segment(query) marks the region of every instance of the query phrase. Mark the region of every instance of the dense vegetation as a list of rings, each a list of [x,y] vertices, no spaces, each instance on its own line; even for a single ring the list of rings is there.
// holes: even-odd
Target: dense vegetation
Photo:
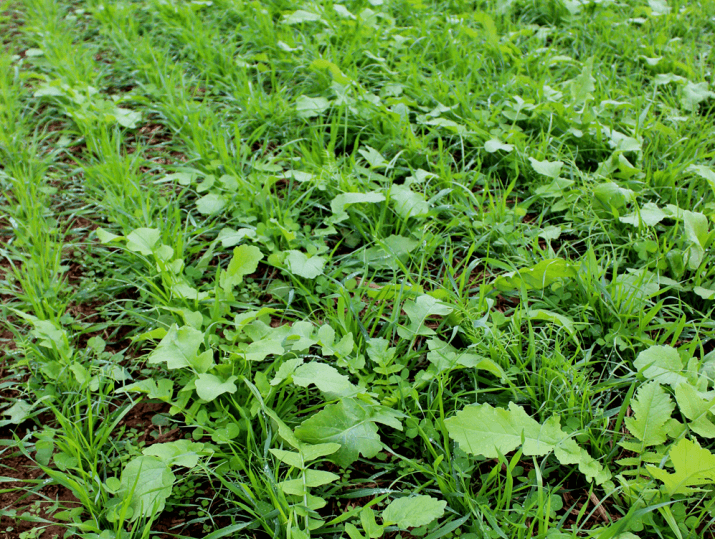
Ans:
[[[89,539],[146,537],[407,538],[696,538],[715,534],[715,371],[714,332],[715,146],[713,70],[715,2],[651,0],[350,0],[309,3],[292,0],[5,0],[0,17],[0,278],[2,339],[2,525],[7,537],[48,538],[57,530]]]

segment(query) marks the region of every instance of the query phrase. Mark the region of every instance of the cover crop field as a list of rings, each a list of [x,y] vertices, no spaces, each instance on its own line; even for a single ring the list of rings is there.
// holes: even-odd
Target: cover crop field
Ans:
[[[9,539],[223,537],[306,539],[522,539],[683,539],[715,536],[715,267],[715,89],[714,83],[715,1],[640,0],[358,0],[303,2],[292,0],[5,0],[0,3],[0,396],[0,534]]]

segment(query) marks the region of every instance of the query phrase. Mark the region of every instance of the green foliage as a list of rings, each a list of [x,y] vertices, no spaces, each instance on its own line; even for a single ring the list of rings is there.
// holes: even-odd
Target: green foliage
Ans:
[[[227,294],[236,286],[242,283],[244,277],[256,271],[259,263],[263,256],[257,247],[244,245],[235,248],[233,252],[233,256],[226,270],[221,273],[220,280],[221,286]]]
[[[579,469],[588,479],[600,484],[609,484],[610,473],[597,462],[566,433],[561,429],[558,416],[553,416],[542,424],[527,415],[523,408],[511,403],[508,410],[493,407],[487,404],[468,406],[445,422],[451,438],[458,442],[461,449],[471,454],[494,458],[512,451],[521,446],[522,453],[527,456],[543,456],[553,452],[557,459],[564,465],[578,464]]]
[[[453,308],[443,303],[428,295],[421,295],[414,300],[409,300],[403,305],[403,309],[407,315],[410,322],[408,326],[398,328],[398,333],[401,338],[410,338],[419,335],[435,335],[435,331],[426,325],[428,317],[436,315],[441,316],[449,315],[453,310]]]
[[[332,443],[339,444],[341,448],[330,457],[337,464],[345,467],[350,465],[361,455],[366,458],[373,458],[382,449],[377,424],[381,423],[401,430],[401,424],[390,411],[349,398],[343,398],[338,403],[326,407],[321,411],[304,421],[296,430],[295,434],[302,441],[314,444]]]
[[[505,274],[495,280],[494,286],[501,289],[507,290],[524,286],[528,289],[535,289],[539,290],[549,286],[561,279],[567,279],[575,277],[577,272],[573,265],[562,259],[552,259],[550,260],[543,260],[532,267]]]
[[[165,362],[168,369],[176,369],[200,364],[203,360],[198,353],[198,351],[204,339],[204,334],[200,331],[190,326],[184,326],[180,328],[174,323],[169,329],[167,333],[149,357],[149,363],[155,364]]]
[[[151,537],[171,513],[177,537],[377,538],[398,534],[427,538],[698,537],[711,528],[715,405],[713,226],[715,202],[711,57],[713,2],[538,2],[519,0],[480,3],[392,0],[331,2],[127,1],[16,0],[0,12],[0,304],[3,386],[0,426],[11,431],[3,457],[35,459],[19,497],[31,493],[76,535],[90,539]],[[43,519],[22,506],[2,509],[9,519]],[[77,507],[55,500],[58,485],[77,497]]]
[[[117,493],[119,497],[129,501],[128,506],[131,512],[130,518],[133,520],[141,517],[145,518],[159,514],[164,508],[166,500],[170,496],[172,487],[176,479],[168,464],[161,459],[151,456],[139,456],[129,462],[122,472],[120,487]]]
[[[326,262],[325,258],[318,256],[313,256],[309,257],[304,253],[294,250],[286,251],[285,263],[290,272],[301,277],[309,279],[314,279],[323,273],[323,269]]]
[[[662,483],[668,495],[685,494],[691,493],[693,487],[715,483],[715,455],[700,446],[697,442],[686,439],[682,439],[674,445],[668,455],[675,470],[674,473],[669,473],[661,468],[650,465],[647,468],[650,474]]]
[[[626,428],[640,441],[640,444],[625,446],[630,447],[639,454],[643,454],[646,448],[650,446],[657,446],[665,442],[667,438],[668,429],[666,425],[672,421],[671,415],[675,407],[670,397],[658,382],[652,381],[640,387],[631,405],[634,415],[625,419]]]
[[[422,495],[408,498],[400,498],[392,501],[385,509],[382,514],[383,521],[387,524],[396,523],[399,528],[404,529],[426,525],[443,515],[446,502],[442,500],[438,500],[429,496]]]

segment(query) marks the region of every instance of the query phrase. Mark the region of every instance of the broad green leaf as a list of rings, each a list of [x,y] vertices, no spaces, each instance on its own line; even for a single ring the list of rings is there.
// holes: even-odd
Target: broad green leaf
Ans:
[[[154,183],[165,183],[172,182],[176,181],[179,185],[185,186],[189,186],[192,182],[196,180],[198,173],[196,172],[177,172],[179,173],[168,174],[159,180]]]
[[[383,338],[371,338],[367,343],[367,352],[370,359],[379,365],[383,366],[389,364],[393,359],[396,353],[397,349],[396,347],[389,347],[390,342]],[[428,341],[429,345],[432,341]]]
[[[167,262],[172,258],[174,254],[174,250],[169,246],[165,244],[161,244],[155,249],[154,253],[157,259]]]
[[[3,411],[2,416],[9,416],[9,418],[0,422],[3,426],[9,424],[19,424],[29,417],[30,411],[32,410],[33,406],[27,402],[21,399],[19,399],[9,408]]]
[[[235,176],[226,174],[221,176],[218,181],[222,184],[224,188],[232,192],[237,192],[239,185],[239,181]]]
[[[449,130],[461,135],[466,133],[466,129],[465,126],[454,121],[444,118],[438,117],[423,121],[424,125],[443,127]]]
[[[425,325],[427,318],[434,315],[445,316],[450,314],[454,309],[431,296],[425,294],[420,296],[415,300],[409,300],[405,302],[403,309],[407,315],[410,321],[410,325],[398,327],[398,335],[403,338],[411,338],[417,335],[434,335],[435,331]]]
[[[715,425],[710,417],[710,410],[715,404],[715,398],[711,398],[705,397],[698,392],[695,387],[687,383],[681,383],[675,389],[675,397],[681,412],[689,421],[688,426],[692,431],[705,438],[715,438]]]
[[[668,4],[666,0],[648,0],[649,7],[651,8],[651,16],[657,16],[666,15],[670,13],[672,9]]]
[[[535,194],[545,197],[563,197],[565,191],[569,190],[575,181],[564,178],[558,177],[553,179],[549,184],[541,186],[535,189]]]
[[[58,321],[41,320],[34,316],[12,308],[9,309],[32,324],[33,328],[31,332],[32,336],[38,339],[38,344],[43,347],[58,352],[63,360],[70,361],[73,353],[73,348],[70,344],[67,332]]]
[[[268,408],[264,408],[264,413],[270,417],[275,422],[278,427],[278,433],[281,438],[292,447],[298,449],[303,445],[294,434],[292,430],[282,421],[274,411]]]
[[[653,79],[653,84],[656,86],[666,85],[673,82],[678,83],[686,83],[686,78],[676,75],[672,73],[658,73]]]
[[[318,331],[318,343],[322,347],[321,351],[323,356],[329,356],[336,355],[339,357],[344,357],[352,353],[354,346],[354,340],[352,332],[350,332],[343,336],[339,342],[335,343],[335,331],[327,324],[323,324]]]
[[[348,19],[355,20],[356,18],[346,7],[341,4],[335,4],[334,3],[333,8],[340,17]]]
[[[306,486],[313,488],[321,486],[332,482],[340,478],[337,474],[332,473],[325,471],[319,470],[315,470],[311,469],[306,471],[304,475],[304,481]]]
[[[341,374],[332,366],[314,361],[297,367],[293,375],[293,383],[298,386],[305,387],[314,384],[319,390],[332,396],[355,396],[358,392],[358,388],[351,383],[347,376]]]
[[[282,462],[294,467],[301,469],[303,469],[305,465],[302,458],[300,453],[292,451],[281,450],[279,449],[272,448],[268,450],[277,458]]]
[[[668,216],[667,214],[654,203],[647,203],[638,211],[619,218],[621,222],[635,226],[640,226],[641,223],[652,227],[659,223]]]
[[[206,292],[200,292],[186,283],[187,282],[179,282],[174,284],[171,289],[174,294],[180,298],[187,299],[195,301],[200,301],[207,298],[209,294]]]
[[[89,380],[90,376],[88,371],[85,367],[78,363],[74,363],[69,367],[75,376],[76,381],[80,384],[83,385]]]
[[[328,501],[318,496],[314,496],[308,493],[304,498],[305,507],[311,510],[316,511],[326,506]],[[309,522],[312,529],[316,529],[322,525],[322,521],[317,519],[311,519]]]
[[[168,379],[163,379],[155,380],[151,378],[148,378],[122,387],[117,390],[117,393],[126,392],[136,392],[146,394],[151,399],[156,399],[168,402],[171,400],[173,393],[173,381]]]
[[[276,312],[276,309],[264,307],[259,310],[246,311],[236,315],[234,318],[234,324],[238,332],[241,332],[247,325],[256,320],[262,320],[267,324],[270,320],[270,315]]]
[[[525,413],[520,406],[510,403],[508,410],[500,408],[494,408],[487,404],[467,406],[453,417],[445,421],[450,437],[457,441],[462,449],[471,454],[484,456],[488,458],[497,458],[500,453],[505,454],[514,450],[522,444],[522,435],[524,439],[524,455],[544,455],[554,450],[553,432],[550,436],[542,436],[543,427]]]
[[[331,472],[309,469],[303,472],[303,477],[298,479],[289,480],[278,483],[278,486],[287,494],[303,496],[307,493],[306,488],[315,488],[338,480],[341,477]]]
[[[552,311],[541,309],[531,309],[526,312],[526,316],[531,320],[544,321],[550,322],[556,325],[563,327],[570,335],[575,336],[576,333],[573,320],[565,316]]]
[[[220,280],[220,284],[223,289],[228,292],[236,286],[242,283],[244,276],[254,273],[258,267],[259,262],[263,259],[263,255],[258,247],[246,245],[242,245],[233,249],[233,256],[226,270],[221,272]]]
[[[344,74],[342,72],[336,64],[324,59],[320,58],[313,61],[310,66],[315,69],[327,69],[332,75],[334,80],[340,84],[349,84],[352,80]],[[337,5],[333,6],[337,9]]]
[[[382,449],[377,427],[372,418],[373,414],[371,408],[366,404],[350,398],[346,398],[335,404],[327,406],[321,411],[305,420],[295,431],[296,438],[312,444],[336,443],[341,446],[331,459],[338,465],[346,467],[356,460],[361,453],[364,458],[372,458]]]
[[[132,251],[141,253],[146,256],[152,254],[155,246],[162,236],[158,229],[148,228],[139,228],[130,233],[127,237],[127,248]]]
[[[235,393],[237,388],[234,382],[237,378],[236,376],[231,376],[226,380],[212,374],[203,373],[198,375],[195,385],[198,396],[205,401],[211,401],[224,393]]]
[[[623,273],[613,276],[611,288],[612,297],[623,307],[634,309],[640,309],[645,308],[649,299],[658,293],[660,289],[660,283],[666,286],[673,286],[678,287],[677,282],[670,282],[667,278],[659,276],[641,268],[640,270],[628,270],[628,273]]]
[[[639,353],[634,363],[635,368],[644,375],[647,379],[654,380],[662,384],[667,384],[674,388],[679,384],[688,382],[687,378],[680,373],[683,371],[683,364],[679,354],[675,349],[667,345],[655,345]]]
[[[715,299],[715,290],[698,286],[693,287],[693,292],[703,299],[708,300]]]
[[[325,257],[317,256],[308,257],[304,252],[293,250],[288,250],[286,254],[285,262],[290,272],[296,275],[309,279],[313,279],[322,274],[326,261]]]
[[[569,279],[575,277],[577,273],[576,267],[562,258],[551,259],[543,260],[530,268],[522,269],[499,276],[494,282],[495,287],[501,290],[521,289],[522,285],[528,290],[533,289],[540,290],[547,287],[561,279]]]
[[[670,473],[660,468],[650,465],[646,468],[653,477],[663,482],[665,488],[669,495],[682,494],[690,494],[694,490],[690,488],[715,483],[715,455],[706,449],[701,447],[697,441],[693,441],[683,438],[674,445],[670,452],[670,459],[675,469],[675,473]]]
[[[299,443],[299,452],[281,450],[277,449],[269,449],[278,459],[287,464],[301,469],[305,468],[306,463],[316,459],[320,457],[329,455],[334,453],[340,449],[340,445],[335,443],[330,443],[314,445]]]
[[[634,451],[644,454],[646,447],[656,446],[665,442],[667,438],[667,424],[675,407],[670,397],[658,382],[653,381],[643,385],[639,388],[635,398],[631,403],[634,416],[625,418],[625,424],[630,433],[639,440],[639,444],[633,446]]]
[[[604,128],[603,133],[610,137],[610,144],[614,151],[619,152],[640,152],[642,149],[642,144],[636,139],[626,135],[616,130]]]
[[[635,197],[635,193],[629,189],[620,187],[618,184],[609,181],[598,185],[593,189],[595,199],[602,207],[610,211],[613,211],[623,207],[629,202],[634,201]]]
[[[188,325],[179,329],[177,325],[173,324],[166,335],[161,341],[155,350],[150,354],[148,362],[151,364],[166,362],[168,369],[174,369],[191,366],[192,362],[196,360],[198,349],[203,342],[204,334],[200,331]]]
[[[196,200],[196,206],[198,211],[203,215],[214,215],[220,212],[225,207],[226,201],[222,196],[214,193],[210,193]]]
[[[197,192],[201,194],[210,190],[214,186],[216,179],[214,175],[206,175],[203,180],[196,188]]]
[[[373,168],[381,167],[387,164],[385,158],[375,149],[366,145],[357,151],[366,161]]]
[[[311,461],[321,457],[333,454],[340,449],[340,445],[336,443],[324,443],[322,444],[302,444],[300,448],[301,453],[305,462]]]
[[[121,476],[121,487],[117,496],[124,498],[130,497],[130,506],[133,510],[131,520],[135,520],[140,517],[149,518],[160,513],[164,508],[166,499],[170,496],[175,479],[174,475],[171,471],[168,464],[153,456],[139,456],[130,461],[123,470]]]
[[[697,270],[703,259],[708,236],[708,221],[706,216],[701,213],[687,211],[683,211],[683,216],[685,233],[685,237],[690,244],[687,251],[687,260],[689,269],[693,270]]]
[[[370,405],[371,415],[371,420],[376,423],[380,423],[391,427],[397,430],[402,430],[402,424],[400,420],[402,418],[407,417],[404,413],[386,406],[374,405]]]
[[[496,138],[485,141],[484,148],[488,153],[494,153],[500,150],[509,153],[514,149],[514,145],[504,143],[500,140]]]
[[[286,351],[281,344],[282,339],[278,340],[270,337],[252,343],[247,346],[244,351],[246,359],[250,361],[262,361],[270,355],[281,355]]]
[[[198,311],[193,311],[189,309],[183,308],[165,308],[170,311],[181,315],[186,323],[187,324],[201,331],[203,324],[203,315]]]
[[[285,344],[290,346],[291,351],[296,352],[300,352],[307,351],[312,346],[316,345],[318,341],[314,336],[315,330],[315,326],[311,323],[307,321],[298,321],[292,325],[289,335],[286,337]]]
[[[475,354],[459,351],[449,344],[437,338],[432,338],[426,342],[430,350],[427,355],[427,359],[435,366],[438,372],[448,371],[458,366],[477,369],[485,370],[500,378],[505,378],[505,374],[501,368],[491,360]],[[379,340],[372,338],[370,342]],[[370,353],[370,347],[367,352]]]
[[[392,235],[382,241],[380,245],[368,248],[363,252],[362,261],[377,269],[386,269],[399,270],[399,266],[398,261],[404,264],[407,262],[410,253],[416,249],[419,244],[416,240],[402,236]]]
[[[592,74],[594,58],[590,57],[584,64],[580,75],[571,81],[570,85],[571,95],[575,105],[581,105],[594,98],[591,92],[595,91],[595,80]]]
[[[681,96],[681,103],[684,109],[688,111],[697,111],[699,104],[711,98],[715,97],[715,93],[709,90],[709,86],[708,82],[692,83],[689,80],[683,88]]]
[[[384,524],[389,525],[396,524],[401,529],[405,530],[408,528],[417,527],[426,525],[443,516],[446,502],[426,495],[419,495],[417,496],[400,498],[392,501],[385,509],[382,514]]]
[[[523,443],[523,455],[528,456],[542,456],[552,452],[562,464],[578,464],[579,470],[590,480],[595,480],[599,485],[610,481],[610,472],[605,469],[561,429],[558,416],[552,416],[542,425],[529,416],[520,406],[510,402],[509,409],[494,408],[487,404],[467,406],[445,422],[450,437],[459,443],[460,448],[466,452],[491,458],[497,458],[500,453],[505,454],[514,450]]]
[[[305,360],[301,357],[296,357],[281,362],[281,364],[274,377],[270,383],[273,386],[278,385],[285,380],[292,376],[298,366],[302,365]]]
[[[374,510],[370,507],[363,507],[360,513],[360,518],[363,529],[366,535],[371,539],[377,539],[383,536],[385,526],[378,525],[376,521]]]
[[[560,161],[548,162],[550,161],[539,161],[529,156],[529,160],[534,170],[538,173],[545,176],[553,178],[557,178],[559,175],[564,163]]]
[[[312,118],[318,116],[324,112],[330,107],[330,103],[326,98],[322,97],[312,98],[301,94],[296,101],[296,109],[299,117],[306,118]]]
[[[46,96],[55,97],[63,97],[67,95],[67,93],[65,90],[52,85],[51,83],[46,83],[41,85],[40,85],[33,95],[35,97],[42,97]]]
[[[282,174],[286,178],[291,178],[296,181],[301,182],[301,183],[310,181],[315,179],[315,175],[307,172],[296,170],[287,170]]]
[[[422,194],[414,192],[408,187],[401,185],[393,185],[390,191],[390,195],[397,214],[404,219],[420,216],[427,214],[429,210],[429,205]]]
[[[373,288],[371,287],[366,290],[368,297],[379,301],[392,300],[398,297],[410,297],[424,294],[424,287],[421,285],[410,285],[403,282],[402,283],[393,285],[387,285],[380,287]],[[404,257],[405,259],[407,254],[406,252]],[[401,237],[395,236],[396,239]]]
[[[344,526],[345,531],[350,539],[366,539],[366,536],[361,533],[356,526],[347,521]]]
[[[229,227],[223,227],[218,235],[217,240],[221,241],[223,247],[228,248],[238,245],[244,238],[254,238],[256,234],[255,230],[244,228],[236,230]]]
[[[114,111],[113,115],[117,123],[123,127],[127,128],[132,129],[136,128],[138,124],[142,120],[142,116],[141,112],[117,107]]]
[[[710,167],[702,165],[690,165],[687,170],[688,171],[696,173],[699,176],[707,181],[713,191],[715,191],[715,172]]]
[[[141,453],[148,456],[155,456],[170,466],[183,466],[189,468],[194,468],[198,462],[199,454],[204,448],[204,444],[184,439],[171,442],[154,444],[144,449]]]
[[[107,231],[100,227],[95,230],[97,237],[102,244],[106,244],[116,240],[123,239],[123,236],[116,235],[112,233]]]
[[[282,21],[286,24],[290,25],[303,23],[308,22],[320,21],[321,17],[314,13],[303,10],[297,10],[292,13],[284,15]]]
[[[385,196],[381,193],[377,192],[370,192],[368,193],[343,193],[336,196],[331,202],[331,208],[333,215],[329,222],[335,224],[341,222],[349,217],[345,208],[349,205],[363,203],[378,203],[386,200]]]

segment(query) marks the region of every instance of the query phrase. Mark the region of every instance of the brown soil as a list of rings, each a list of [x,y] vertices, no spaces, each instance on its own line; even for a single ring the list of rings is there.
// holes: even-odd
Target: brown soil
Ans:
[[[21,533],[38,528],[44,528],[42,539],[64,538],[65,529],[62,523],[53,518],[53,512],[79,507],[79,502],[67,488],[54,484],[38,488],[47,477],[34,462],[18,452],[12,453],[11,443],[7,442],[8,448],[4,454],[0,454],[0,511],[7,513],[0,518],[0,535],[5,539],[19,539]],[[148,445],[178,440],[183,434],[179,428],[159,427],[153,424],[151,420],[157,413],[167,413],[170,407],[167,403],[141,402],[132,408],[119,425],[139,431],[138,441],[143,441]],[[22,438],[28,435],[35,425],[30,420],[18,426],[10,426],[0,429],[0,448],[3,446],[1,440],[11,440],[14,434]],[[168,514],[160,519],[162,524],[157,530],[168,532],[170,528],[181,522]],[[0,399],[4,401],[18,396],[18,391],[7,389],[0,394]],[[41,424],[49,423],[52,417],[38,417]],[[194,530],[197,534],[190,537],[202,537],[200,525]]]
[[[46,476],[31,460],[19,453],[0,459],[0,474],[4,480],[0,494],[0,508],[4,513],[0,518],[0,528],[4,539],[19,539],[21,533],[38,528],[44,528],[43,539],[64,538],[65,527],[51,516],[58,510],[71,509],[78,506],[79,502],[67,488],[54,484],[39,488]]]
[[[187,526],[184,523],[197,517],[194,516],[181,515],[172,511],[166,511],[161,514],[157,520],[152,526],[152,530],[156,532],[160,532],[156,537],[159,539],[173,539],[177,534],[183,537],[200,538],[205,537],[206,533],[203,529],[203,523],[194,523]],[[213,513],[217,512],[216,505],[220,504],[222,500],[217,500],[213,492],[209,489],[211,495],[203,494],[199,495],[192,502],[196,503],[204,499],[211,499],[213,503],[210,504],[208,510]],[[214,517],[212,531],[231,525],[231,520],[227,517]],[[259,534],[255,537],[266,537]]]
[[[13,52],[16,47],[17,38],[20,34],[20,28],[24,23],[13,2],[6,0],[0,0],[0,29],[0,41],[3,45],[3,49],[7,52]],[[19,54],[24,56],[24,51]]]
[[[152,419],[155,415],[168,413],[170,406],[168,403],[155,403],[144,401],[134,406],[118,425],[119,429],[123,426],[129,429],[136,429],[140,434],[138,441],[144,441],[148,445],[155,443],[164,443],[177,440],[183,436],[179,428],[160,427],[153,424]]]
[[[0,282],[3,282],[2,286],[8,286],[12,272],[12,266],[10,262],[3,258],[0,262]],[[0,293],[0,303],[6,303],[14,299],[13,295]],[[0,235],[0,244],[2,238]]]

